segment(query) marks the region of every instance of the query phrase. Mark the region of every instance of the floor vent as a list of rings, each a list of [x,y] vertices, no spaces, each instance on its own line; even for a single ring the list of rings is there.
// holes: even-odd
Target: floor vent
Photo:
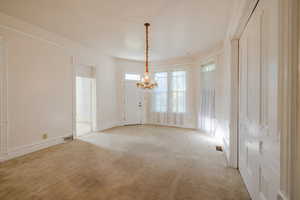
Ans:
[[[216,146],[216,151],[224,152],[223,151],[223,150],[222,146]]]
[[[74,140],[73,139],[73,135],[66,137],[64,137],[64,141],[67,142]]]

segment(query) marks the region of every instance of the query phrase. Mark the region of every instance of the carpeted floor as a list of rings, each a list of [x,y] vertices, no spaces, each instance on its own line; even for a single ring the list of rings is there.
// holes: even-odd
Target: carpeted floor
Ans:
[[[79,140],[56,146],[37,152],[0,164],[0,200],[7,200],[246,200],[250,198],[237,170],[226,167],[223,153],[215,151],[215,143],[211,138],[193,130],[167,127],[143,126],[128,126],[108,130],[104,132],[91,134],[83,137]]]

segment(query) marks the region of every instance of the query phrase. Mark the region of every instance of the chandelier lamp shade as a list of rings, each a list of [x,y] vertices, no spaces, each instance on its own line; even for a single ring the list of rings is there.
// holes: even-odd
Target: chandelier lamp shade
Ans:
[[[149,28],[150,24],[149,23],[145,23],[144,25],[146,30],[146,44],[145,61],[145,72],[140,82],[137,83],[137,87],[139,88],[146,89],[152,89],[158,86],[156,82],[153,79],[152,81],[151,75],[149,71]]]

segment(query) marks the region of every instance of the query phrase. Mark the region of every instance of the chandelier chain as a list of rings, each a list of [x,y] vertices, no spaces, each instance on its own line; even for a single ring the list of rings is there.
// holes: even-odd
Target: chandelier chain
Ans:
[[[146,31],[146,72],[149,72],[148,66],[149,58],[149,28],[150,24],[149,23],[145,23]]]
[[[137,87],[144,89],[152,89],[158,86],[154,79],[153,81],[149,72],[149,28],[150,24],[149,23],[145,23],[146,35],[145,56],[145,72],[140,82],[136,83]]]

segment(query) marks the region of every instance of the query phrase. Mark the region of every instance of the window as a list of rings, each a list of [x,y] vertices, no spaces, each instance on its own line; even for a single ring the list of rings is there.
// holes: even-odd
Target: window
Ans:
[[[138,74],[134,74],[126,73],[125,76],[125,80],[139,81],[140,79],[140,75]]]
[[[155,73],[155,75],[154,77],[158,85],[158,87],[154,89],[154,94],[153,98],[154,106],[154,111],[157,112],[167,112],[167,106],[168,82],[168,76],[167,72],[161,72],[159,73]]]
[[[179,113],[184,113],[186,110],[186,72],[184,71],[175,71],[177,72],[172,72],[172,105],[172,112]]]
[[[152,102],[153,111],[156,112],[165,112],[182,113],[186,112],[186,72],[184,71],[176,71],[172,72],[163,72],[155,73],[154,77],[155,77],[156,82],[158,83],[158,87],[154,89],[153,93]]]

